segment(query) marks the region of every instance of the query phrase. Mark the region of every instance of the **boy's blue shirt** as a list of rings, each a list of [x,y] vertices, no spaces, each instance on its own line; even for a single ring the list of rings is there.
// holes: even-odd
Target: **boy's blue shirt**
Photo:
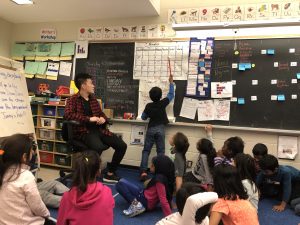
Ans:
[[[168,97],[169,103],[174,99],[174,83],[170,83],[169,86],[169,91],[166,97],[167,99]],[[141,116],[142,120],[147,120],[149,116],[144,112],[143,112]]]
[[[274,182],[278,183],[282,186],[282,190],[283,194],[282,197],[282,201],[288,202],[290,199],[291,194],[292,190],[292,182],[296,181],[300,181],[300,171],[297,169],[291,166],[279,166],[278,169],[277,173],[271,176],[267,176],[263,174],[263,171],[260,172],[257,177],[257,185],[258,187],[262,185],[264,181],[265,180],[270,183],[274,183]]]

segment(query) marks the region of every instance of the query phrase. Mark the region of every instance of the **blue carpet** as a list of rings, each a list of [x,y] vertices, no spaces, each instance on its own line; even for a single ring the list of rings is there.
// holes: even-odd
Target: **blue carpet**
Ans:
[[[128,208],[128,204],[120,195],[116,195],[117,193],[113,185],[108,185],[112,190],[112,192],[115,197],[114,220],[114,225],[122,225],[126,224],[137,225],[153,225],[162,218],[164,217],[161,209],[159,208],[153,211],[144,213],[138,216],[133,218],[129,218],[123,215],[122,212],[123,210]],[[272,211],[273,205],[278,204],[278,201],[271,199],[264,199],[259,202],[259,219],[260,225],[297,225],[300,221],[300,217],[295,215],[293,211],[289,207],[283,212],[280,213]],[[118,170],[118,175],[127,179],[138,185],[142,185],[142,183],[138,181],[139,174],[137,170],[127,169],[121,168],[123,169]],[[49,209],[52,217],[57,218],[57,209]]]

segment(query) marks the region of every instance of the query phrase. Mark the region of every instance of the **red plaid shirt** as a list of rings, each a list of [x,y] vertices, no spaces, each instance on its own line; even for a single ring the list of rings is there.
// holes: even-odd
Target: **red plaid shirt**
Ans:
[[[75,94],[67,100],[67,104],[66,104],[64,116],[66,120],[74,120],[80,122],[81,124],[73,127],[74,136],[78,138],[81,138],[85,133],[86,135],[89,131],[86,126],[90,121],[90,117],[85,115],[84,110],[83,103],[83,99],[80,95],[79,92]],[[90,95],[89,100],[90,105],[93,116],[99,117],[103,117],[107,122],[107,116],[103,113],[97,100],[94,95]],[[107,129],[106,128],[106,124],[104,124],[99,126],[99,130],[104,133],[103,134],[111,136],[113,134]]]

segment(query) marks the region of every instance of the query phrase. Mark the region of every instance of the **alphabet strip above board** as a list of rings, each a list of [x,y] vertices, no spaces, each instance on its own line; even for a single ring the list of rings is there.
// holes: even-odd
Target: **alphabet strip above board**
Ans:
[[[294,130],[300,128],[300,118],[298,115],[300,82],[297,73],[300,73],[300,47],[300,39],[296,38],[286,38],[288,39],[238,40],[223,41],[221,40],[215,40],[211,74],[211,82],[232,82],[232,96],[230,106],[230,117],[229,121],[205,121],[205,123],[234,126],[264,128],[285,129]],[[102,98],[107,108],[114,108],[114,117],[122,117],[124,112],[131,112],[137,114],[138,108],[139,81],[133,79],[134,57],[134,43],[116,43],[112,44],[100,43],[89,44],[89,54],[88,59],[77,59],[76,66],[76,73],[83,72],[87,72],[95,77],[97,86],[96,93],[99,98]],[[197,114],[195,114],[195,119],[188,119],[179,116],[182,106],[183,99],[186,95],[187,80],[176,80],[176,90],[174,106],[174,114],[176,121],[181,122],[199,123]],[[114,81],[117,79],[119,85],[112,85],[112,80],[107,78],[111,71],[116,71],[113,77]],[[198,101],[212,99],[211,98],[194,98]],[[277,84],[272,84],[273,80],[277,80]],[[272,100],[275,95],[277,100]],[[238,99],[243,99],[243,101],[238,101]],[[247,67],[250,62],[250,68]]]

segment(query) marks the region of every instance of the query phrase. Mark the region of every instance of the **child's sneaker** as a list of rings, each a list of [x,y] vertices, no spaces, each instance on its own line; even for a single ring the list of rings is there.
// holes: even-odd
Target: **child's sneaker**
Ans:
[[[127,210],[123,210],[123,212],[126,216],[131,217],[137,216],[138,215],[142,213],[146,210],[144,206],[139,202],[135,203],[132,203],[128,209]]]

